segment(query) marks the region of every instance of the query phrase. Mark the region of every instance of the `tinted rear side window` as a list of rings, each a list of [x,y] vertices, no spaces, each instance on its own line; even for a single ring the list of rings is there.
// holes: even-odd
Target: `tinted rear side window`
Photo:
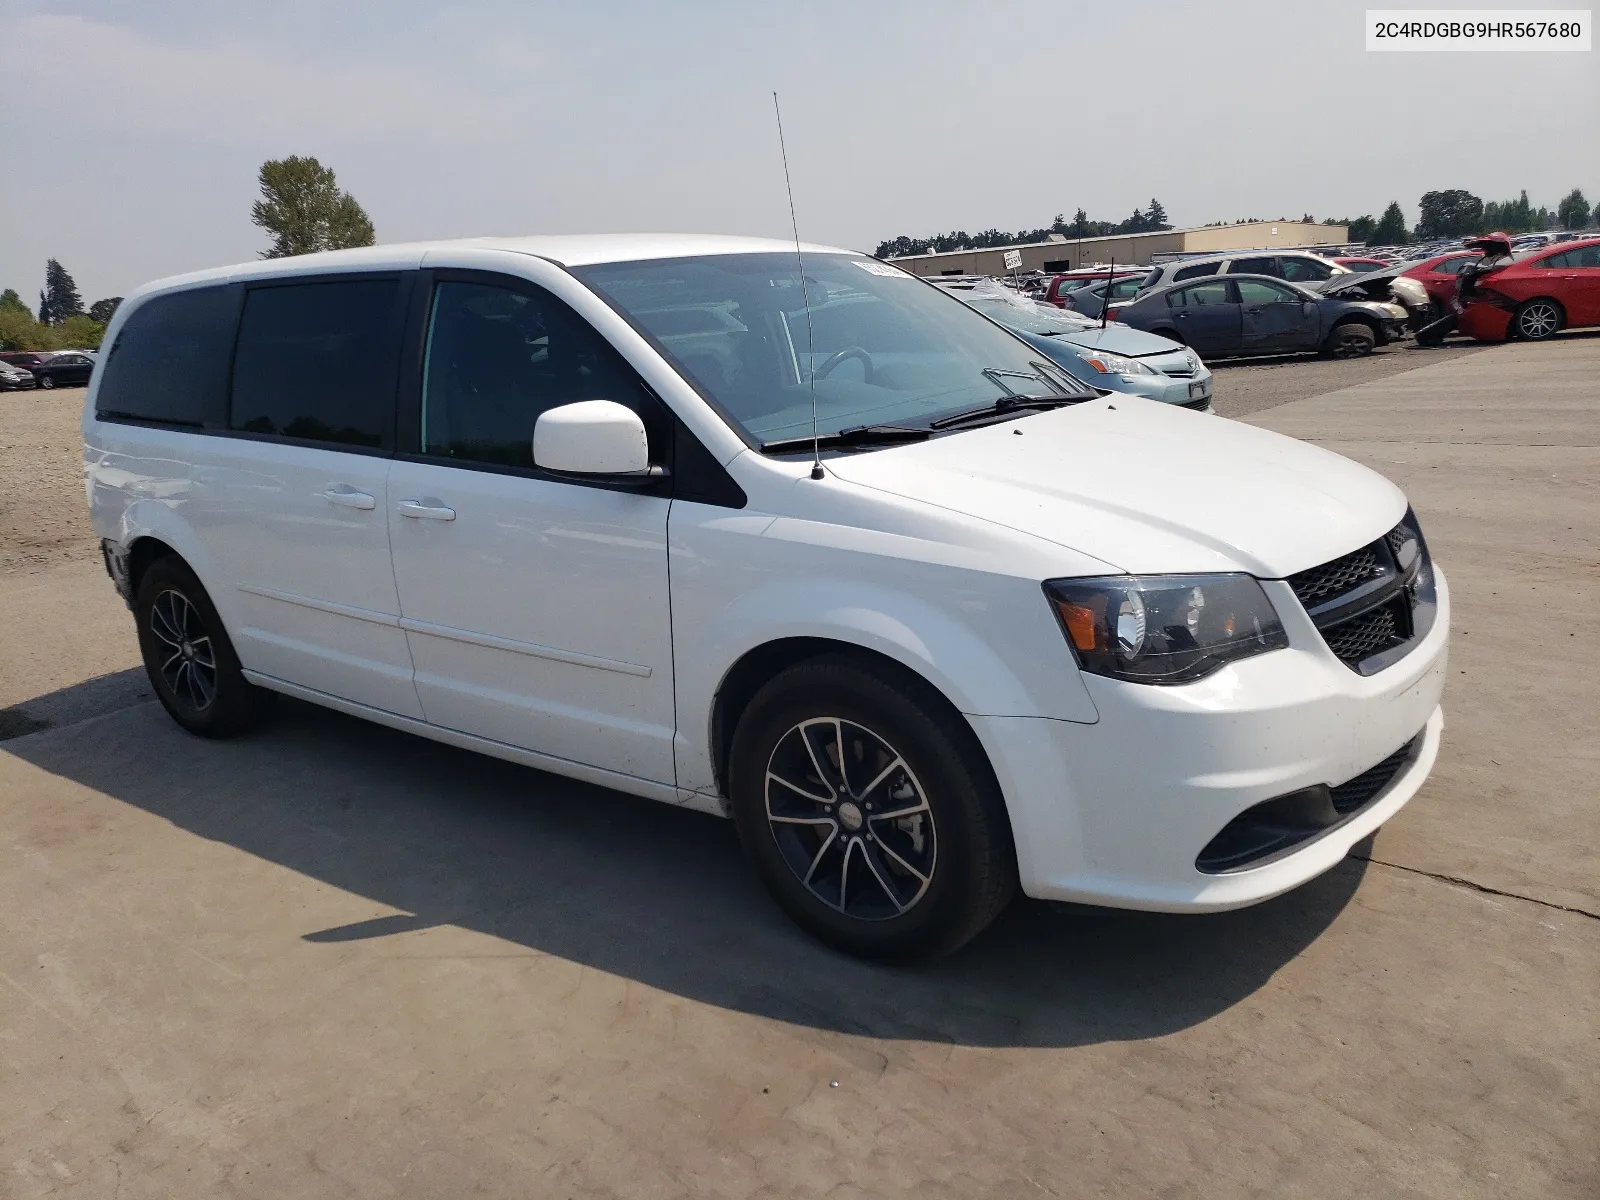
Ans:
[[[1229,269],[1229,273],[1236,274],[1253,274],[1273,276],[1277,276],[1281,274],[1276,257],[1257,257],[1233,260]]]
[[[208,415],[222,412],[238,307],[238,290],[222,285],[159,295],[142,303],[127,319],[100,369],[102,378],[96,402],[97,416],[129,418],[167,424],[200,426]]]
[[[251,289],[246,296],[234,364],[229,428],[244,432],[281,435],[311,441],[374,447],[383,445],[392,422],[400,335],[401,280],[391,278],[307,283]]]
[[[1217,272],[1220,266],[1220,262],[1212,262],[1179,268],[1172,277],[1175,282],[1190,278],[1213,275]]]

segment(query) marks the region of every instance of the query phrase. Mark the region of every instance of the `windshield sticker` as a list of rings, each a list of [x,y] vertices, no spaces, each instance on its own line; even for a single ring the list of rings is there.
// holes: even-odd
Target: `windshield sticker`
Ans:
[[[869,260],[849,260],[856,266],[874,275],[893,278],[911,278],[912,276],[901,270],[885,263]]]

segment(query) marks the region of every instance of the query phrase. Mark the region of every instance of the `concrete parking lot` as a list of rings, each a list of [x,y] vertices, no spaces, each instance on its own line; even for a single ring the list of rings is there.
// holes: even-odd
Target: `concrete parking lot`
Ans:
[[[916,970],[866,966],[823,951],[790,927],[764,897],[725,823],[513,767],[293,703],[255,736],[220,744],[187,737],[149,699],[131,627],[84,534],[74,411],[83,393],[0,395],[0,1179],[0,1197],[862,1196],[1572,1197],[1600,1196],[1600,807],[1600,633],[1600,336],[1568,335],[1548,344],[1390,352],[1356,364],[1255,364],[1218,370],[1218,408],[1363,460],[1406,487],[1453,589],[1455,620],[1444,746],[1433,778],[1394,822],[1336,870],[1293,894],[1244,912],[1188,918],[1018,906],[960,955]]]

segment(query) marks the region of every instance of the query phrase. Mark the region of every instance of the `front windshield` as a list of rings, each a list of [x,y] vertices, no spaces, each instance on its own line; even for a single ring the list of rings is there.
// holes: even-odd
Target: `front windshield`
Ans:
[[[808,349],[808,319],[795,254],[763,253],[612,263],[574,270],[658,345],[681,372],[752,438],[763,444],[811,435],[814,380],[818,433],[824,437],[862,425],[926,426],[939,417],[988,405],[1007,395],[1091,398],[1096,395],[1024,343],[953,298],[894,267],[861,256],[809,254],[804,261],[814,350]]]

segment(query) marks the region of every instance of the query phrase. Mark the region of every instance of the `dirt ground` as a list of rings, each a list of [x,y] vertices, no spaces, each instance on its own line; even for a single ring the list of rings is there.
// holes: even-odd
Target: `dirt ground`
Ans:
[[[1209,364],[1214,372],[1214,407],[1221,415],[1239,418],[1271,408],[1481,352],[1486,347],[1463,340],[1453,340],[1442,347],[1426,348],[1407,343],[1381,347],[1365,358],[1337,360],[1301,355],[1213,361]]]
[[[37,390],[0,392],[0,574],[31,569],[98,553],[89,532],[83,481],[82,442],[78,432],[85,392],[84,388],[60,388],[49,391]]]
[[[1251,364],[1217,371],[1222,412],[1271,399],[1248,419],[1365,461],[1406,488],[1449,583],[1454,610],[1444,743],[1432,778],[1393,822],[1322,879],[1241,913],[1183,917],[1018,905],[964,951],[927,967],[888,969],[842,959],[798,934],[767,901],[724,821],[602,791],[291,702],[254,735],[219,744],[184,735],[148,695],[127,611],[110,587],[87,532],[77,462],[78,391],[0,396],[0,1196],[138,1200],[468,1196],[981,1200],[1047,1196],[1597,1200],[1600,1195],[1600,823],[1593,782],[1600,773],[1600,642],[1593,619],[1600,566],[1600,337],[1569,336],[1549,345],[1379,355],[1353,363]]]

